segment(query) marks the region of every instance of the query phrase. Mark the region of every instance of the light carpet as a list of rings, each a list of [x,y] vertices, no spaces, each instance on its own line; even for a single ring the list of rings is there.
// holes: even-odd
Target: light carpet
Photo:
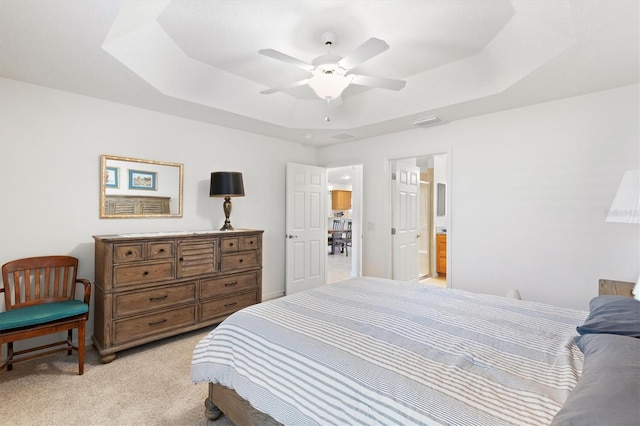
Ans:
[[[109,364],[101,364],[96,350],[88,344],[86,352],[85,371],[82,376],[77,375],[77,355],[67,356],[66,352],[14,365],[13,371],[0,370],[0,425],[189,425],[234,426],[226,417],[214,422],[207,420],[204,416],[204,401],[207,396],[207,384],[192,384],[189,376],[192,351],[199,340],[208,333],[210,329],[204,329],[152,343],[118,353],[117,358]]]

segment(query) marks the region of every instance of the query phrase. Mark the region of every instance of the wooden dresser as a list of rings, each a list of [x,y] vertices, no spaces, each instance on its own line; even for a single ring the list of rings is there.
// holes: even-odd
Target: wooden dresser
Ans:
[[[95,236],[95,320],[93,340],[104,364],[113,361],[118,351],[178,334],[219,323],[233,312],[261,301],[262,239],[263,230],[236,230],[224,232],[217,231],[106,235]]]
[[[436,234],[436,270],[439,275],[446,276],[447,268],[447,259],[446,255],[447,241],[447,235],[439,233],[440,234]]]

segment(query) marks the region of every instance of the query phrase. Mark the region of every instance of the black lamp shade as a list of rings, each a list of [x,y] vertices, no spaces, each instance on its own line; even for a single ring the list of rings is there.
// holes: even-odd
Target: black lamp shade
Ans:
[[[211,172],[210,193],[210,197],[223,197],[244,196],[244,190],[242,172],[228,172]]]

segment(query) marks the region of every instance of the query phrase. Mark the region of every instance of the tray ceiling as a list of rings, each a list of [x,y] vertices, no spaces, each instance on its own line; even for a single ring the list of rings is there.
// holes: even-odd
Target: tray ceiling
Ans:
[[[0,76],[229,127],[317,146],[332,144],[415,128],[411,121],[435,114],[445,122],[530,104],[639,82],[639,13],[637,1],[436,1],[108,1],[92,2],[6,0],[0,3]],[[261,49],[274,49],[307,62],[328,52],[319,36],[329,30],[339,35],[330,52],[343,57],[373,36],[387,42],[391,48],[355,68],[362,74],[406,80],[406,87],[397,91],[350,85],[327,109],[331,120],[326,122],[327,104],[305,85],[266,96],[258,92],[309,77],[308,72],[257,53]]]

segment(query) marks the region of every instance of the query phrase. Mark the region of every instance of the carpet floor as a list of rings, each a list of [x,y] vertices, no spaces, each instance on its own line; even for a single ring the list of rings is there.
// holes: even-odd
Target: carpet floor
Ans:
[[[209,329],[203,329],[117,353],[117,358],[109,364],[102,364],[94,347],[87,344],[85,370],[82,376],[77,375],[77,358],[75,353],[71,356],[61,353],[17,364],[12,371],[0,370],[0,425],[123,425],[189,425],[234,426],[225,416],[214,423],[204,418],[204,401],[207,396],[207,384],[193,384],[189,377],[192,352],[198,341],[208,333]]]

